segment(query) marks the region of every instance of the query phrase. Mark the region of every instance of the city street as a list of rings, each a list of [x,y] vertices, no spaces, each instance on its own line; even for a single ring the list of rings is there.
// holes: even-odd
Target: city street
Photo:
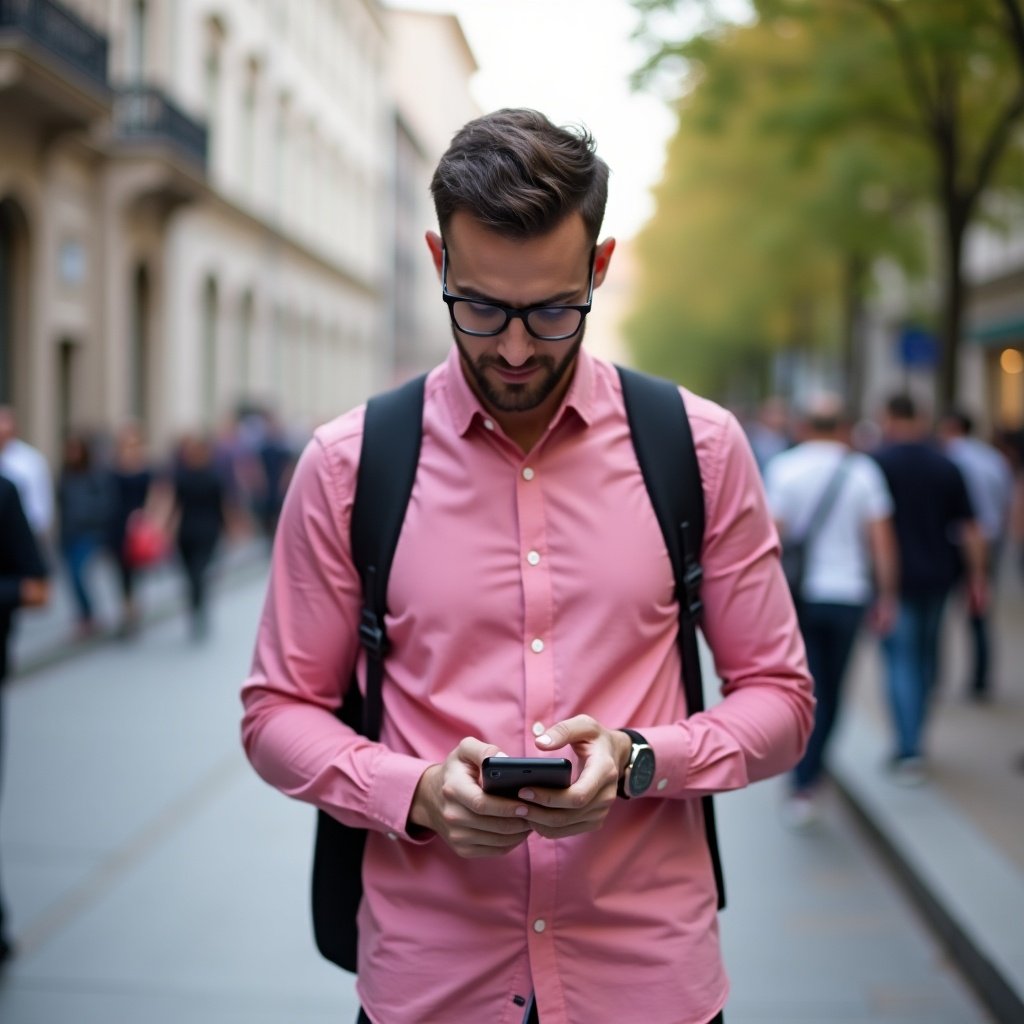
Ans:
[[[0,1021],[16,1024],[350,1024],[358,1010],[353,979],[319,959],[310,937],[308,888],[313,812],[268,788],[250,770],[240,748],[238,688],[246,669],[263,587],[259,577],[220,590],[214,610],[212,635],[204,645],[191,644],[184,620],[174,615],[151,626],[132,644],[98,644],[80,655],[11,681],[6,693],[6,764],[0,833],[4,878],[19,955],[0,981]],[[838,800],[828,802],[821,828],[806,834],[792,834],[778,823],[778,781],[718,800],[730,904],[721,923],[734,990],[725,1015],[729,1024],[978,1024],[989,1021]]]

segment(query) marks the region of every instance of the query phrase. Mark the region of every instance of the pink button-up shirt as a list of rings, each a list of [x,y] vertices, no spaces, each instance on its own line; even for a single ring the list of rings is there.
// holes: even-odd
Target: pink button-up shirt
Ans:
[[[381,1024],[518,1023],[533,992],[543,1024],[641,1020],[648,1024],[705,1024],[725,1003],[728,986],[719,951],[715,891],[698,796],[738,788],[788,769],[798,759],[811,726],[813,699],[804,654],[755,464],[734,416],[684,390],[705,489],[704,630],[724,685],[724,700],[688,719],[682,691],[672,568],[634,454],[617,374],[611,365],[581,353],[568,395],[543,436],[526,456],[502,433],[469,389],[455,352],[427,378],[421,459],[390,579],[384,718],[380,744],[352,733],[332,715],[357,660],[360,586],[350,555],[349,530],[363,419],[361,407],[319,429],[300,460],[281,519],[252,669],[243,691],[245,748],[259,775],[277,788],[370,832],[365,858],[357,989],[368,1013]],[[407,835],[407,816],[420,775],[471,734],[513,755],[537,755],[536,728],[585,712],[608,727],[634,726],[654,746],[656,781],[644,798],[616,802],[600,831],[555,841],[536,836],[497,859],[461,860],[441,841],[416,842]]]

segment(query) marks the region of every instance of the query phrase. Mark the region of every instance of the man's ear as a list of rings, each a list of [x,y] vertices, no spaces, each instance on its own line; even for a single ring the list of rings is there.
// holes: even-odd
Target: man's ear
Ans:
[[[439,278],[441,274],[444,242],[438,232],[430,231],[425,232],[425,239]]]
[[[594,261],[594,288],[602,284],[607,272],[617,242],[613,237],[609,237],[596,246]]]

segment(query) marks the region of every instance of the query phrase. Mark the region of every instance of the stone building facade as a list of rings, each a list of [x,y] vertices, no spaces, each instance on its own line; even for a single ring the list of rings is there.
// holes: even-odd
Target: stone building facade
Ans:
[[[389,73],[388,11],[368,0],[0,0],[0,402],[15,406],[24,436],[55,461],[63,432],[73,427],[110,430],[131,417],[141,421],[155,446],[164,447],[185,430],[212,429],[241,402],[269,404],[299,430],[352,405],[395,375],[393,298],[399,243],[396,231],[396,125],[410,120],[397,108]],[[472,61],[463,39],[454,88],[465,88]],[[421,139],[421,160],[437,159]]]

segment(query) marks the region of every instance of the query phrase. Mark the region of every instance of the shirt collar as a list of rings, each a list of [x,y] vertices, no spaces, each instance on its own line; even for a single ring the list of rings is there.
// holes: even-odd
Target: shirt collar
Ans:
[[[461,436],[465,436],[475,421],[488,419],[490,415],[471,388],[465,377],[457,347],[453,344],[444,365],[447,382],[446,392],[455,428]],[[594,361],[585,348],[581,348],[577,358],[574,375],[562,404],[556,412],[552,423],[557,423],[571,411],[588,427],[593,421],[595,412],[595,372]]]

